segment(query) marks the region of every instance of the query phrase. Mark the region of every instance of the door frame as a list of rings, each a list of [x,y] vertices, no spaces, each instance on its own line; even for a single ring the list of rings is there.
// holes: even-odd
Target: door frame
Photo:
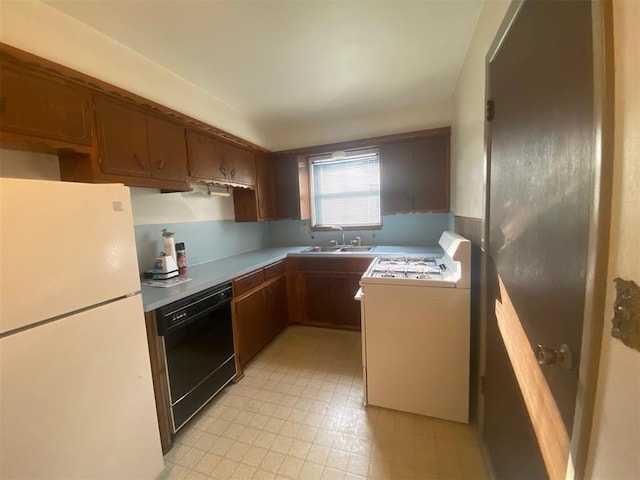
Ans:
[[[573,427],[570,433],[570,452],[565,478],[584,478],[594,411],[605,310],[612,188],[614,112],[614,89],[612,0],[591,0],[593,44],[593,126],[594,136],[592,164],[594,171],[590,212],[584,312],[578,388]],[[486,368],[486,329],[489,309],[494,308],[489,302],[487,283],[487,263],[489,236],[489,194],[491,174],[491,123],[485,116],[484,141],[484,176],[481,250],[480,351],[480,375],[484,376]],[[513,0],[507,11],[490,47],[485,60],[485,106],[490,98],[490,64],[496,56],[526,0]],[[481,436],[484,430],[484,397],[481,392],[478,399],[478,425]]]

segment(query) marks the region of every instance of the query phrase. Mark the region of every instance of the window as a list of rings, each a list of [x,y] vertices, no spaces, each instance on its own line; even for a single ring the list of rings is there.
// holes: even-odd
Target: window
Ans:
[[[337,152],[332,155],[326,155],[309,157],[311,181],[311,203],[312,227],[335,226],[359,228],[375,228],[381,226],[380,191],[380,172],[379,155],[377,150],[361,150],[349,152]]]

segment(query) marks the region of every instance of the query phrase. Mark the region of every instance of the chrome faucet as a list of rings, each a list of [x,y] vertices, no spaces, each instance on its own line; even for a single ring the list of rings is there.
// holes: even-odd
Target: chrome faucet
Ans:
[[[356,236],[355,238],[351,240],[351,245],[354,246],[361,246],[362,244],[362,240],[360,236]]]
[[[341,245],[345,245],[345,236],[343,228],[339,226],[332,225],[328,225],[327,227],[342,232],[342,241]]]

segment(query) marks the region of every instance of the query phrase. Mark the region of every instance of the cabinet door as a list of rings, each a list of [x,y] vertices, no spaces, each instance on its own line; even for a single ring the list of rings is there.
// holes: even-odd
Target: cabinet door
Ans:
[[[96,97],[95,99],[101,169],[104,173],[121,175],[151,177],[146,129],[145,115],[125,104],[102,97]]]
[[[275,332],[274,336],[281,332],[289,323],[287,289],[287,284],[286,277],[282,276],[272,285],[273,289],[273,296],[275,300],[275,309],[274,316],[272,319],[272,323],[274,324]]]
[[[273,162],[272,158],[264,155],[258,155],[256,158],[256,171],[257,177],[256,186],[257,202],[258,218],[261,220],[273,219],[275,207],[274,191]]]
[[[252,186],[256,184],[256,162],[255,155],[248,150],[228,144],[220,141],[217,149],[220,156],[220,165],[224,168],[228,181]]]
[[[381,196],[382,214],[385,215],[397,213],[407,213],[413,211],[413,174],[412,170],[413,166],[413,148],[411,142],[403,142],[399,143],[382,145],[380,149],[381,169]]]
[[[54,78],[46,78],[3,62],[0,71],[0,130],[34,137],[84,145],[92,145],[91,124],[91,100],[89,94],[79,87]]]
[[[274,218],[275,207],[273,177],[272,159],[263,155],[258,155],[256,158],[256,184],[255,189],[241,188],[234,188],[233,193],[235,222],[252,222],[270,220]]]
[[[449,145],[448,136],[434,136],[414,142],[413,149],[413,173],[412,177],[413,187],[413,211],[449,211]]]
[[[152,174],[154,178],[179,181],[185,181],[187,176],[187,155],[184,131],[183,127],[170,121],[165,120],[158,117],[147,115],[146,119],[150,161]]]
[[[219,162],[220,158],[216,151],[217,143],[213,138],[197,133],[188,130],[186,136],[187,141],[188,161],[189,173],[192,178],[211,181],[225,181],[226,177],[222,172],[221,166]]]
[[[359,287],[359,280],[362,274],[313,272],[305,274],[306,306],[306,323],[317,325],[354,330],[360,330],[360,304],[353,298]]]
[[[310,219],[309,191],[309,173],[308,166],[304,158],[299,158],[294,155],[275,157],[273,166],[274,170],[275,201],[276,209],[275,215],[277,219]]]
[[[286,278],[283,276],[276,281],[265,287],[265,311],[267,312],[266,321],[267,343],[272,340],[285,328],[288,323],[288,314],[286,290]]]
[[[239,361],[242,366],[246,365],[264,346],[268,341],[269,332],[266,327],[267,323],[265,320],[265,292],[263,288],[236,302],[236,323],[237,327],[236,331],[238,350],[237,354]]]

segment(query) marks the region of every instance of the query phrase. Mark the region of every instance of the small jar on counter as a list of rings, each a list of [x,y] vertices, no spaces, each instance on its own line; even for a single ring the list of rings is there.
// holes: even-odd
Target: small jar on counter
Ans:
[[[185,246],[184,242],[180,242],[175,245],[176,249],[177,259],[177,264],[180,277],[187,275],[187,262]]]

